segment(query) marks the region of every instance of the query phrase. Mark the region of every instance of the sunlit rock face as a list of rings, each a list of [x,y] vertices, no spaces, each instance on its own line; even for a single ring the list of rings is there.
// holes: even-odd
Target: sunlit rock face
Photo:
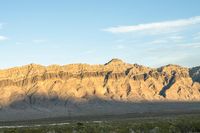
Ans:
[[[156,112],[164,111],[187,111],[200,110],[199,101],[200,103],[200,67],[191,68],[187,68],[176,65],[169,65],[158,68],[151,68],[135,64],[126,63],[119,59],[113,59],[103,65],[72,64],[61,66],[58,65],[44,66],[33,64],[4,70],[0,70],[0,120],[20,120],[67,116],[93,115],[112,114]],[[177,102],[193,102],[193,104],[177,104]]]
[[[151,101],[200,101],[200,67],[191,68],[191,69],[175,65],[169,65],[158,68],[151,68],[135,64],[128,64],[119,59],[114,59],[103,65],[73,64],[61,66],[57,65],[53,65],[45,67],[40,65],[32,64],[25,66],[13,68],[5,70],[0,70],[0,107],[15,106],[19,103],[23,105],[22,103],[32,105],[61,102],[65,105],[69,100],[79,102],[86,102],[92,99],[122,101],[126,102]]]

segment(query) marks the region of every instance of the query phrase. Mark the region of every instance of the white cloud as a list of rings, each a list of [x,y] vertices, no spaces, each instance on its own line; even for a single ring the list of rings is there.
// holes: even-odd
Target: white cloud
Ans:
[[[186,43],[179,46],[182,47],[189,49],[187,48],[200,48],[200,42],[195,42],[193,43]]]
[[[166,40],[154,40],[148,43],[149,44],[161,44],[168,43],[168,41]]]
[[[183,36],[176,35],[174,36],[170,36],[169,39],[175,40],[179,40],[183,39]]]
[[[0,25],[0,29],[2,29],[3,24],[1,22]]]
[[[193,48],[200,48],[200,44],[198,45],[193,46]]]
[[[174,35],[167,37],[168,41],[172,43],[173,42],[174,43],[178,43],[182,42],[186,40],[184,37],[184,36],[177,35]]]
[[[194,40],[200,40],[200,32],[196,33],[193,37]]]
[[[85,54],[91,54],[95,53],[95,50],[88,50],[83,53]]]
[[[116,40],[117,43],[121,43],[125,41],[124,39],[120,39]]]
[[[36,39],[32,41],[35,43],[43,43],[47,41],[48,40],[42,39]]]
[[[120,44],[115,47],[118,49],[124,49],[126,47],[124,45]]]
[[[8,40],[9,39],[5,36],[0,36],[0,41]]]
[[[0,25],[0,29],[3,29],[4,25],[6,25],[6,23],[2,23],[1,21]]]
[[[179,28],[193,25],[198,24],[200,24],[200,16],[195,16],[197,17],[192,17],[187,19],[183,19],[168,21],[158,22],[142,24],[127,26],[122,26],[110,27],[102,30],[113,33],[125,33],[137,31],[152,31],[150,30],[159,31],[172,30],[174,30],[174,28]]]
[[[8,37],[1,35],[0,36],[0,41],[3,41],[8,40]],[[0,23],[0,29],[4,28],[3,27],[3,23]]]
[[[23,42],[16,42],[17,45],[23,44]]]

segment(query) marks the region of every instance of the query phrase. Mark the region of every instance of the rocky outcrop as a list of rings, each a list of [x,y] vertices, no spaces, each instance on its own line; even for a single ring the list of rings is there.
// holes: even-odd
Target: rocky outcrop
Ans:
[[[5,70],[0,70],[0,108],[14,106],[18,103],[24,103],[30,105],[30,106],[49,102],[52,103],[57,104],[61,103],[66,106],[70,99],[71,100],[80,102],[84,102],[96,98],[103,100],[110,100],[127,102],[150,101],[200,101],[200,67],[191,68],[187,68],[175,65],[169,65],[158,68],[151,68],[135,64],[124,63],[122,60],[114,59],[103,65],[73,64],[62,66],[54,65],[45,67],[40,65],[32,64],[26,66],[13,68]]]

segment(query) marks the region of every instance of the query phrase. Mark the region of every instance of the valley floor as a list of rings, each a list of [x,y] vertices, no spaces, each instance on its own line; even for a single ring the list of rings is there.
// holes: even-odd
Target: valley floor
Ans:
[[[68,119],[60,118],[48,119],[44,119],[28,121],[23,121],[1,122],[0,133],[136,133],[146,132],[157,133],[177,133],[200,132],[200,113],[177,114],[170,113],[172,114],[165,114],[159,113],[161,114],[147,114],[143,116],[142,115],[130,114],[118,115],[100,116],[76,117]]]

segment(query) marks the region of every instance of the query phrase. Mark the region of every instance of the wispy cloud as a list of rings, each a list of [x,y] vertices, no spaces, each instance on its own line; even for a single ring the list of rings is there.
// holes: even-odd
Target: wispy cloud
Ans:
[[[175,36],[170,36],[169,39],[176,40],[181,40],[185,37],[178,35],[173,35]]]
[[[0,23],[0,29],[3,29],[6,24],[7,26],[7,23],[1,22]]]
[[[184,41],[185,41],[185,40],[184,36],[178,35],[169,35],[169,37],[165,38],[169,41],[167,42],[176,43],[180,43]]]
[[[199,32],[195,34],[193,36],[194,41],[195,40],[200,40],[200,32]]]
[[[0,29],[2,29],[3,25],[4,24],[0,23]]]
[[[95,50],[88,50],[83,53],[85,54],[91,54],[95,53]]]
[[[8,40],[8,37],[1,35],[0,36],[0,41],[3,41]],[[4,28],[3,27],[3,23],[0,23],[0,29]]]
[[[125,48],[125,45],[119,44],[115,47],[118,49],[120,49],[120,50]]]
[[[16,42],[17,45],[25,44],[23,42]]]
[[[5,36],[0,36],[0,41],[4,41],[9,39]]]
[[[154,40],[150,42],[147,43],[150,44],[164,44],[169,42],[166,40]]]
[[[187,43],[179,45],[179,47],[188,48],[186,49],[191,48],[200,48],[200,42],[194,42],[192,43]]]
[[[171,29],[174,30],[174,28],[178,28],[188,26],[199,24],[200,24],[200,16],[195,16],[197,17],[193,17],[186,19],[182,19],[169,21],[157,22],[142,24],[127,26],[122,26],[110,27],[102,30],[113,33],[125,33],[137,31],[141,31],[154,30],[160,31],[160,30],[164,31],[162,30],[167,30]]]
[[[43,43],[48,41],[44,39],[43,39],[36,39],[32,41],[35,43]]]

